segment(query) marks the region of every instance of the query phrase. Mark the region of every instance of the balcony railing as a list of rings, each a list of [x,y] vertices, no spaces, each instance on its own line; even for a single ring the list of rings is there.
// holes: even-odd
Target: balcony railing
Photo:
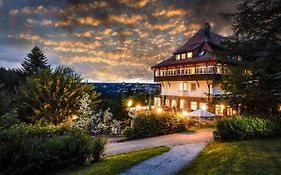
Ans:
[[[187,75],[175,75],[159,76],[154,76],[154,80],[155,82],[166,81],[186,81],[203,80],[220,80],[222,76],[221,74],[191,74]]]

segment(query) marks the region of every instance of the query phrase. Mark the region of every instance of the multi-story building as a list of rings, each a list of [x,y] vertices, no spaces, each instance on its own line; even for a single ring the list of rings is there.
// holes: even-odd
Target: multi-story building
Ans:
[[[160,82],[161,86],[161,96],[155,99],[155,105],[168,109],[173,109],[190,111],[202,108],[213,112],[217,115],[222,115],[227,112],[231,113],[224,104],[215,104],[211,103],[211,99],[212,95],[223,94],[220,84],[216,83],[222,78],[222,73],[226,71],[224,64],[235,64],[240,61],[238,56],[230,59],[224,59],[223,63],[214,56],[214,51],[221,49],[220,44],[224,39],[224,37],[210,31],[210,25],[205,23],[205,28],[200,30],[181,47],[175,51],[171,57],[153,66],[154,74],[154,82]]]

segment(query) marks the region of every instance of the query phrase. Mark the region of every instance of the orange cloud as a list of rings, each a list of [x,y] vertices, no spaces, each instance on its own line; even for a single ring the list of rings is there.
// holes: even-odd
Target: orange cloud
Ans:
[[[168,17],[179,16],[183,16],[190,13],[188,10],[184,9],[171,9],[169,10],[163,10],[156,12],[155,11],[152,15],[156,17],[163,16]]]

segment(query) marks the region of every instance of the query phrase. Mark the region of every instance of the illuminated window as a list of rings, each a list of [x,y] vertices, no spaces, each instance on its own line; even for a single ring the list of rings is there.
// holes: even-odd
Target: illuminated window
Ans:
[[[206,66],[205,65],[201,65],[198,67],[196,67],[196,73],[199,74],[206,74]]]
[[[192,52],[187,52],[187,58],[192,58],[193,55]]]
[[[170,102],[169,99],[166,99],[165,102],[165,106],[168,107],[170,106]]]
[[[182,98],[180,101],[180,109],[183,109],[184,107],[184,100]]]
[[[179,91],[183,91],[183,83],[179,83]]]
[[[183,69],[184,68],[180,67],[176,70],[178,70],[178,75],[183,75]]]
[[[204,110],[208,109],[207,108],[207,104],[205,103],[200,103],[200,108]]]
[[[176,54],[176,60],[180,60],[180,54]]]
[[[197,102],[191,102],[191,110],[197,110]]]
[[[176,108],[177,107],[177,103],[176,100],[172,100],[172,108]]]
[[[221,116],[223,116],[224,105],[215,105],[215,114]]]
[[[186,91],[187,91],[187,83],[183,83],[183,90]]]
[[[181,59],[186,59],[186,53],[182,53],[184,54],[181,54]]]
[[[191,83],[191,91],[196,91],[196,83]]]
[[[193,67],[187,67],[189,68],[185,68],[185,74],[189,75],[190,74],[194,74],[195,72],[195,68]]]

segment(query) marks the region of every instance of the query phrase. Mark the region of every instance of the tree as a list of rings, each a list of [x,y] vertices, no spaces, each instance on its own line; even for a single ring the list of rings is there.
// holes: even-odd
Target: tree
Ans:
[[[70,68],[59,67],[53,70],[48,68],[44,69],[40,74],[34,74],[27,78],[25,83],[18,88],[17,95],[17,106],[16,110],[18,115],[19,120],[28,123],[34,124],[39,122],[43,125],[51,125],[49,124],[57,125],[61,124],[71,118],[75,115],[79,115],[80,101],[85,93],[89,94],[89,99],[91,100],[90,107],[93,108],[95,107],[98,101],[99,94],[95,92],[93,84],[82,83],[82,78],[78,75]]]
[[[217,53],[223,62],[225,58],[227,58],[239,55],[243,60],[243,65],[230,67],[228,75],[225,75],[222,82],[223,86],[227,93],[224,95],[223,100],[226,100],[231,105],[240,109],[242,113],[248,113],[262,115],[278,114],[278,106],[281,102],[281,48],[280,44],[281,30],[281,1],[279,0],[266,1],[254,0],[242,0],[237,7],[237,12],[233,14],[227,14],[232,24],[234,33],[223,43],[224,51],[219,52]]]
[[[47,63],[47,59],[45,55],[40,49],[38,46],[35,46],[31,51],[31,52],[27,54],[27,58],[25,58],[22,64],[21,64],[23,68],[21,70],[23,74],[28,76],[34,74],[38,73],[44,69],[50,67]]]

